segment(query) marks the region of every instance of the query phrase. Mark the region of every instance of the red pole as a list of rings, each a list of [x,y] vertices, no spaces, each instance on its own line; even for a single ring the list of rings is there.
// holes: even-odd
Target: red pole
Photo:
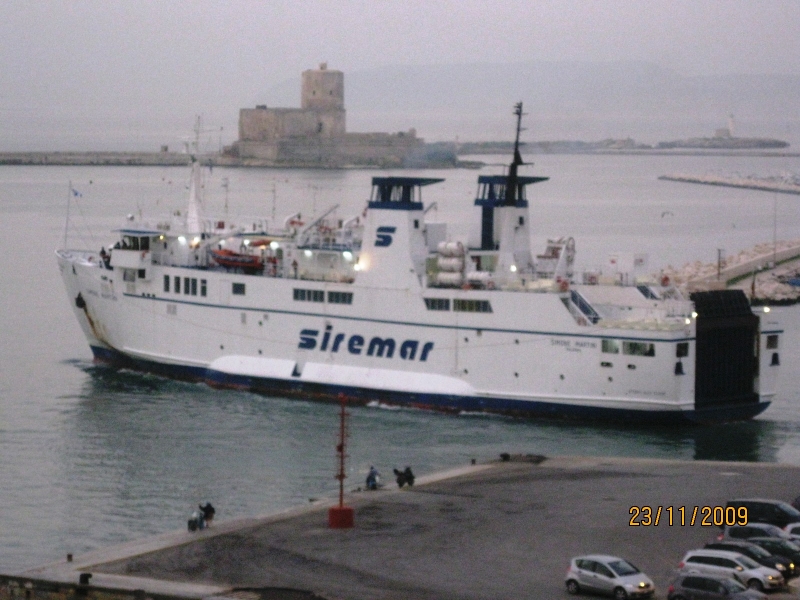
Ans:
[[[339,442],[336,447],[339,460],[338,470],[336,477],[339,481],[339,503],[338,507],[333,507],[329,509],[328,518],[330,528],[352,528],[354,524],[354,512],[352,508],[344,506],[344,479],[346,478],[345,465],[346,451],[345,453],[347,432],[346,429],[346,398],[343,394],[339,394],[340,406],[340,423]]]
[[[345,447],[346,433],[345,429],[346,423],[346,399],[344,394],[340,394],[340,440],[337,448],[339,455],[339,471],[337,477],[339,480],[339,506],[343,508],[343,483],[346,476],[345,471]]]

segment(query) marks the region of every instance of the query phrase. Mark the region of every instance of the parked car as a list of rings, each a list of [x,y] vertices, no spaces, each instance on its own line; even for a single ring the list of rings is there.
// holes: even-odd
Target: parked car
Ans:
[[[773,554],[779,554],[791,559],[796,565],[800,565],[800,544],[791,540],[781,538],[765,537],[755,537],[747,539],[750,542],[756,544]]]
[[[744,555],[734,552],[719,550],[699,549],[688,552],[678,567],[680,574],[702,574],[735,578],[748,587],[760,591],[783,588],[784,580],[778,571],[762,566]]]
[[[727,539],[726,540],[711,542],[705,545],[706,549],[725,550],[740,553],[752,559],[762,565],[777,570],[787,580],[797,575],[797,566],[791,559],[781,555],[776,555],[761,547],[748,541]]]
[[[748,524],[759,523],[768,523],[782,528],[788,524],[794,522],[800,522],[800,511],[791,505],[785,502],[777,500],[757,498],[750,499],[737,499],[727,502],[726,507],[732,507],[737,508],[744,507],[748,510],[746,519]]]
[[[567,590],[571,595],[584,591],[600,593],[612,595],[616,600],[624,600],[628,598],[645,598],[653,596],[655,589],[653,581],[631,563],[621,558],[608,555],[588,555],[572,558],[566,575],[565,582]]]
[[[787,525],[782,528],[795,540],[800,540],[800,522],[794,522],[796,523],[791,523]]]
[[[732,600],[764,600],[767,596],[761,592],[747,588],[737,580],[730,578],[722,578],[704,575],[687,575],[678,576],[668,588],[668,600],[715,600],[719,599]]]
[[[725,526],[721,534],[717,535],[717,540],[730,539],[735,539],[746,540],[752,537],[778,537],[791,540],[791,536],[781,528],[774,525],[763,523],[754,523],[746,525],[733,525]]]

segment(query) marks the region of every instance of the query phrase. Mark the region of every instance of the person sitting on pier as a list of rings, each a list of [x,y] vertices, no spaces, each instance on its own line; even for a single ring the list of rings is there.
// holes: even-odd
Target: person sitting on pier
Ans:
[[[188,531],[193,532],[204,529],[204,521],[202,515],[199,511],[194,511],[191,515],[188,521]]]
[[[380,477],[380,474],[374,466],[370,466],[370,469],[367,476],[366,481],[366,486],[367,490],[377,490],[378,486],[378,482]]]

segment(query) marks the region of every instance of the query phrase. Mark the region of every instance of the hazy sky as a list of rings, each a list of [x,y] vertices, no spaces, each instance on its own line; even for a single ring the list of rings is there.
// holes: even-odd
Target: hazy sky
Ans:
[[[644,60],[686,75],[718,73],[800,73],[800,0],[460,0],[456,1],[416,0],[221,1],[3,0],[0,6],[0,149],[43,149],[50,131],[54,147],[63,147],[65,134],[73,136],[74,146],[84,147],[90,139],[133,138],[174,140],[177,131],[189,132],[195,115],[204,114],[207,123],[222,123],[225,143],[234,140],[239,108],[251,105],[270,88],[323,61],[345,73],[383,65],[489,63],[541,60],[576,61]]]

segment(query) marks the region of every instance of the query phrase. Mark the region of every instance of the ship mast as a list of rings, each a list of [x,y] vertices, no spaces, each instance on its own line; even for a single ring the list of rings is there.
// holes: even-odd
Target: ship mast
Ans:
[[[514,108],[514,113],[517,117],[517,121],[513,160],[509,167],[507,183],[505,193],[505,206],[512,206],[516,204],[517,199],[518,177],[518,167],[524,164],[519,150],[520,134],[523,129],[521,126],[521,121],[523,114],[523,102],[518,102]]]

